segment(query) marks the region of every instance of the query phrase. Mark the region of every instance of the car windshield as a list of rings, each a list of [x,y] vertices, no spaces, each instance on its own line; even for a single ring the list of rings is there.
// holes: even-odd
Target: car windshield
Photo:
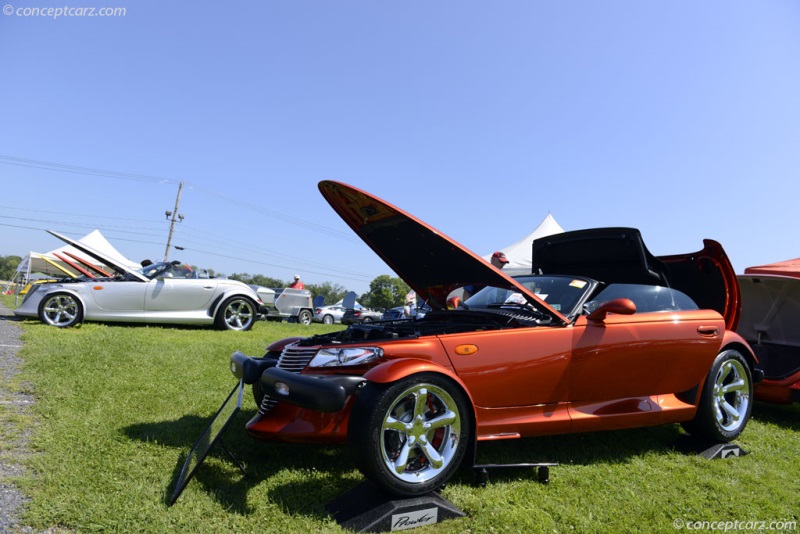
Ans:
[[[178,278],[193,278],[197,277],[192,269],[188,265],[178,262],[156,262],[141,268],[138,272],[152,280],[159,277]]]
[[[578,277],[541,275],[518,276],[514,279],[531,292],[535,293],[539,299],[545,302],[555,310],[566,316],[572,316],[582,303],[588,293],[594,285],[590,280]],[[464,302],[468,308],[492,308],[504,306],[513,306],[526,305],[527,301],[521,293],[511,289],[488,286],[480,290]]]

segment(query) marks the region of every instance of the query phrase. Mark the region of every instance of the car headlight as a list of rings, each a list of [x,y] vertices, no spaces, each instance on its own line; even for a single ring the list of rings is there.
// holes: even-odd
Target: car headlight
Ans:
[[[344,348],[328,348],[319,350],[309,364],[309,367],[330,367],[360,365],[376,360],[382,357],[384,353],[383,349],[376,347],[348,347]]]

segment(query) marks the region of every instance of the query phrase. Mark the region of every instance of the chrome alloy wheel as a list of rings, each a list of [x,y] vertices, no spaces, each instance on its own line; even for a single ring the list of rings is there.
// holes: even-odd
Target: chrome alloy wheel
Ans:
[[[747,414],[750,402],[750,390],[748,374],[742,364],[737,360],[729,359],[722,364],[714,380],[713,393],[714,402],[713,407],[714,415],[721,429],[730,432],[735,430],[746,421],[745,414]]]
[[[458,449],[461,426],[461,416],[458,412],[458,407],[452,396],[445,390],[432,384],[420,383],[412,386],[403,391],[392,404],[382,422],[380,441],[382,460],[392,475],[407,483],[423,483],[435,477],[452,463]]]
[[[255,316],[255,311],[252,305],[249,301],[242,299],[233,299],[226,304],[223,313],[225,323],[228,329],[233,330],[247,330],[253,324]]]
[[[81,311],[81,306],[75,297],[67,294],[58,294],[47,298],[41,309],[41,317],[42,321],[50,325],[60,327],[69,326],[75,323],[79,320]]]

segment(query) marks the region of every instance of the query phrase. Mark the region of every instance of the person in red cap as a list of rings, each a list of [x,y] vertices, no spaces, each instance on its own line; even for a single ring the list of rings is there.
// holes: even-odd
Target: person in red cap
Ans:
[[[490,263],[495,267],[501,270],[509,261],[503,251],[496,251],[491,255]],[[463,287],[463,291],[462,300],[467,300],[472,295],[476,293],[485,286],[483,285],[469,285]],[[461,304],[459,302],[455,304]]]
[[[491,264],[497,268],[502,269],[509,261],[503,251],[497,251],[492,254],[491,260]]]

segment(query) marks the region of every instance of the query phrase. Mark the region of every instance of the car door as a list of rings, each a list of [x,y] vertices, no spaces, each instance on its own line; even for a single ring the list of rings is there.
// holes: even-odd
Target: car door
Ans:
[[[567,374],[571,341],[571,329],[566,327],[554,327],[540,326],[535,327],[444,335],[440,338],[443,346],[447,352],[458,375],[468,387],[476,406],[487,408],[514,407],[556,403],[567,400],[568,387]]]
[[[569,373],[569,396],[571,402],[596,402],[634,397],[643,397],[688,391],[703,380],[719,350],[725,330],[724,318],[712,310],[686,310],[682,311],[636,313],[632,315],[608,315],[603,321],[593,321],[583,317],[578,318],[573,329],[574,341]]]
[[[160,277],[148,283],[145,299],[145,315],[153,315],[173,312],[206,310],[216,295],[218,284],[212,279],[201,279]]]
[[[89,288],[90,294],[96,307],[94,310],[87,310],[93,319],[132,318],[142,317],[146,292],[148,284],[138,280],[115,280],[111,281],[89,281],[85,282]]]

